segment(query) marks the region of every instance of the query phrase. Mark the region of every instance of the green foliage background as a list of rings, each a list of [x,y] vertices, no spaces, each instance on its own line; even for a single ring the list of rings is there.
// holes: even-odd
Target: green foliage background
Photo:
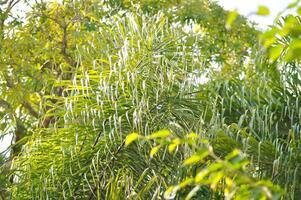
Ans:
[[[120,1],[78,0],[28,3],[33,7],[23,19],[16,16],[11,11],[18,0],[1,1],[0,46],[0,114],[1,136],[12,134],[15,142],[9,148],[10,156],[1,158],[0,194],[2,199],[186,199],[298,199],[301,194],[299,166],[301,162],[300,147],[300,54],[300,17],[292,15],[279,19],[277,24],[263,34],[243,17],[223,10],[218,4],[206,0]],[[269,14],[266,8],[261,7],[257,14]],[[289,5],[289,9],[298,9],[299,3]],[[206,174],[200,179],[200,173]]]

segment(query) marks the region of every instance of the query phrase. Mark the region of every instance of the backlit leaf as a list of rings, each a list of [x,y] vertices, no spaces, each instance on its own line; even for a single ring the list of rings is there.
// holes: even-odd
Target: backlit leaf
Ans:
[[[236,19],[238,17],[238,13],[235,9],[234,11],[229,12],[226,22],[226,27],[227,29],[231,28],[231,27],[233,23]]]
[[[147,137],[149,139],[160,138],[164,138],[168,137],[171,133],[169,130],[161,130],[152,134]]]
[[[201,183],[205,177],[209,174],[209,171],[206,169],[204,169],[198,173],[195,178],[195,182],[197,183]]]
[[[130,134],[126,137],[125,144],[127,146],[136,140],[140,137],[140,135],[136,133],[132,133]]]
[[[276,46],[275,46],[271,48],[270,47],[269,54],[270,59],[273,63],[276,59],[278,59],[281,54],[283,50],[283,46],[282,45],[278,45]]]
[[[202,158],[198,155],[192,155],[192,156],[185,160],[183,164],[186,165],[191,165],[196,163],[200,161],[201,161]]]
[[[291,9],[297,6],[298,5],[298,1],[291,3],[287,6],[287,9]]]
[[[168,147],[168,151],[171,153],[176,149],[177,145],[178,144],[170,144]]]
[[[298,7],[297,12],[300,16],[301,14],[301,7]]]
[[[150,153],[150,157],[153,157],[159,150],[161,146],[159,145],[160,146],[156,146],[151,149]]]
[[[256,14],[258,15],[265,16],[269,15],[270,13],[270,11],[268,7],[264,6],[259,6]]]

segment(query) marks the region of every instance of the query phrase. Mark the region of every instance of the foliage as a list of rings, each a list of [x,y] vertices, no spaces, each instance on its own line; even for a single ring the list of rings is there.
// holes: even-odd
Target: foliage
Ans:
[[[280,20],[274,27],[262,34],[253,28],[251,23],[237,13],[224,11],[218,4],[205,0],[128,1],[124,0],[67,0],[60,2],[38,2],[30,4],[32,8],[23,19],[14,16],[7,2],[0,1],[1,11],[7,8],[9,15],[1,16],[2,21],[0,53],[0,97],[1,135],[14,135],[14,143],[10,148],[10,157],[4,159],[1,169],[1,186],[4,192],[3,199],[69,199],[75,197],[79,199],[161,199],[165,198],[178,199],[188,198],[219,199],[274,198],[297,199],[301,193],[301,174],[298,169],[301,161],[300,148],[300,80],[298,48],[300,21],[299,17],[290,15]],[[266,16],[270,11],[264,7],[260,7],[257,13]],[[288,7],[299,9],[296,3]],[[262,43],[258,44],[257,35]]]
[[[187,193],[186,199],[190,199],[196,196],[200,198],[203,195],[199,192],[204,188],[209,188],[216,192],[218,198],[227,199],[263,199],[267,198],[272,199],[279,199],[281,196],[281,190],[268,181],[257,181],[253,179],[250,174],[246,173],[248,162],[240,150],[234,149],[232,152],[225,156],[225,160],[220,159],[213,151],[212,147],[207,140],[194,133],[187,134],[182,138],[173,135],[168,131],[162,130],[147,136],[141,136],[136,133],[133,133],[127,136],[125,143],[128,145],[137,139],[149,141],[153,139],[156,146],[151,149],[150,156],[153,157],[160,149],[164,149],[167,145],[169,153],[173,153],[175,151],[181,151],[180,146],[188,145],[192,150],[193,148],[192,155],[190,155],[184,160],[183,165],[186,169],[187,173],[185,179],[178,184],[168,188],[164,195],[165,199],[174,199],[177,193],[182,190],[182,194],[184,197]]]

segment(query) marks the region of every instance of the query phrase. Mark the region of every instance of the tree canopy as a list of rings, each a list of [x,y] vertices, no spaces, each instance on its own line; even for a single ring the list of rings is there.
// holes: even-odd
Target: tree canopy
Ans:
[[[298,169],[301,162],[300,147],[300,73],[298,68],[300,60],[300,17],[292,15],[279,19],[278,23],[263,33],[255,29],[252,23],[235,12],[226,11],[216,3],[208,0],[130,0],[69,0],[45,2],[41,1],[27,2],[31,8],[22,18],[11,11],[20,0],[0,1],[0,136],[13,135],[13,142],[5,155],[0,158],[0,191],[2,199],[191,199],[297,199],[301,194],[301,174]],[[287,8],[300,10],[298,1]]]

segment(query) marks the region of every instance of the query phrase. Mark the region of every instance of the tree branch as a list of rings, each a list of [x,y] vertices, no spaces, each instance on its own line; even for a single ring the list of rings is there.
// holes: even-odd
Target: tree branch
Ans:
[[[26,108],[31,115],[36,118],[39,118],[39,114],[32,106],[29,102],[25,100],[25,101],[22,102],[22,104],[24,107],[25,108]]]
[[[1,107],[9,111],[13,110],[12,109],[12,108],[11,104],[4,100],[5,99],[0,99],[0,107]]]

